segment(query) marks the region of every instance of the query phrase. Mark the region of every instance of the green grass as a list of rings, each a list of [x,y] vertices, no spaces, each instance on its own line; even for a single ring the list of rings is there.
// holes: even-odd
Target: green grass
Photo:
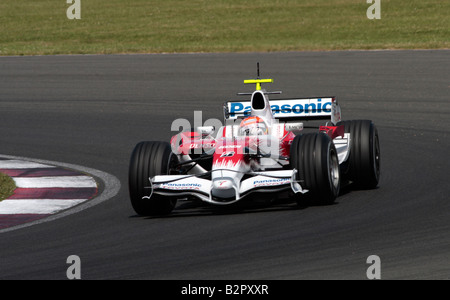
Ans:
[[[67,20],[66,11],[69,6],[65,0],[1,0],[0,5],[0,55],[69,54],[110,53],[221,52],[324,50],[357,49],[381,49],[450,48],[450,1],[436,0],[381,0],[381,20],[370,20],[365,16],[369,5],[365,0],[170,0],[81,0],[81,20]]]
[[[0,173],[0,201],[1,201],[7,198],[12,195],[16,187],[14,182],[12,178],[2,173]]]

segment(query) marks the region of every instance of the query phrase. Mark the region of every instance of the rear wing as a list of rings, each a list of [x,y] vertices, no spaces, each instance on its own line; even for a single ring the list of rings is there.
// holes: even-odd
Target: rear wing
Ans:
[[[288,99],[269,100],[269,101],[273,116],[277,119],[284,120],[330,120],[334,125],[341,120],[341,111],[339,106],[335,97],[324,97],[322,98],[310,98]],[[250,116],[251,112],[251,101],[229,101],[224,104],[224,114],[225,120],[231,120]]]

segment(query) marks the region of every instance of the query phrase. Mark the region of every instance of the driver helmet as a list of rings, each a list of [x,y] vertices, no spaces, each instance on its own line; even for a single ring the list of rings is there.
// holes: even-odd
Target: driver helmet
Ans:
[[[268,133],[268,127],[266,123],[265,123],[263,119],[257,116],[253,116],[246,118],[241,121],[239,131],[241,136],[250,136],[263,135],[267,135]]]

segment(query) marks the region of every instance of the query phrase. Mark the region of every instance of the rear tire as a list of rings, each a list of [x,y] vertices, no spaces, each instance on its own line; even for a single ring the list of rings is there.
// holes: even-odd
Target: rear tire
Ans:
[[[291,167],[297,170],[297,177],[303,189],[309,190],[306,194],[298,196],[297,203],[302,204],[304,198],[312,201],[313,204],[332,204],[339,194],[340,188],[340,174],[339,163],[336,149],[330,137],[323,133],[311,133],[298,136],[296,136],[291,146]]]
[[[140,215],[147,216],[167,215],[173,210],[177,202],[177,198],[153,194],[150,199],[141,199],[145,196],[149,196],[151,192],[149,179],[157,175],[168,175],[170,167],[176,160],[176,156],[172,152],[170,144],[165,142],[142,142],[137,144],[132,153],[129,168],[129,193],[132,206],[136,213]]]
[[[347,179],[351,181],[359,187],[365,189],[372,189],[376,188],[379,182],[380,174],[380,147],[378,133],[376,126],[369,120],[353,120],[349,121],[341,121],[336,125],[345,125],[345,133],[350,133],[350,152],[342,174]]]

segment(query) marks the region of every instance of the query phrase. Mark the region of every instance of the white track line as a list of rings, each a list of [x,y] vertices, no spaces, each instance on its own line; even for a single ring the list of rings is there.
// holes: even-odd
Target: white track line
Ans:
[[[93,187],[97,187],[95,180],[89,176],[56,176],[52,177],[38,177],[34,178],[26,177],[13,177],[17,187],[24,188],[78,188]]]
[[[0,208],[1,214],[52,214],[72,207],[87,200],[87,199],[66,200],[52,199],[28,199],[26,200],[4,200],[0,202]]]
[[[22,169],[43,168],[55,168],[55,166],[52,166],[44,164],[34,162],[18,160],[0,160],[0,169]]]

